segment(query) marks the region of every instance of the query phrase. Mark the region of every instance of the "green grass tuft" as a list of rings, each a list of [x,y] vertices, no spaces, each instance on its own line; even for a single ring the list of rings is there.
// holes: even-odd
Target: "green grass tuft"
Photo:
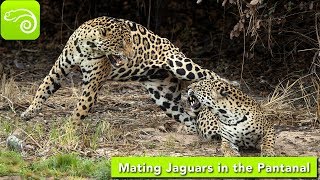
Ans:
[[[97,159],[93,159],[83,158],[75,154],[59,154],[51,157],[47,159],[37,159],[32,162],[28,162],[24,161],[22,157],[19,153],[8,151],[0,151],[0,176],[4,176],[17,175],[24,177],[31,177],[37,179],[43,177],[75,177],[105,179],[111,179],[110,160],[103,158]]]
[[[20,170],[27,166],[26,165],[26,164],[19,153],[12,151],[0,151],[0,176],[7,175],[15,175],[20,173]]]

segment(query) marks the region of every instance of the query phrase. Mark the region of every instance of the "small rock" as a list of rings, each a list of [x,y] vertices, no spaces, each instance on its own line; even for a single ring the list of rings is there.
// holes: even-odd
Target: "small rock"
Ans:
[[[19,138],[14,135],[11,135],[7,138],[6,143],[6,144],[9,150],[20,152],[23,152],[23,141],[19,139]]]
[[[20,69],[24,69],[27,67],[22,63],[18,62],[18,60],[16,59],[14,59],[14,63],[17,68]]]

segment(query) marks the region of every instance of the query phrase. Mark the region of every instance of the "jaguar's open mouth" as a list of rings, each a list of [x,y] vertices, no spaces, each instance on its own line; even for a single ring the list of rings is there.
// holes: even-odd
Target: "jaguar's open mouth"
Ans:
[[[191,89],[189,89],[188,94],[188,102],[190,106],[193,110],[195,110],[199,108],[200,108],[201,105],[199,101],[196,97]]]
[[[188,97],[188,101],[189,103],[191,108],[195,110],[199,108],[200,108],[201,105],[197,98],[194,96],[190,96]]]
[[[108,55],[108,57],[111,63],[114,67],[119,67],[123,65],[127,60],[125,57],[117,55]]]

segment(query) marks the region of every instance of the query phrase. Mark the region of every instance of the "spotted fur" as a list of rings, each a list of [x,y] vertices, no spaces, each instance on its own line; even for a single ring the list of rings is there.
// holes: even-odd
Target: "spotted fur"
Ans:
[[[263,111],[258,103],[253,99],[238,89],[220,80],[202,80],[194,83],[189,86],[188,94],[188,98],[192,108],[198,110],[202,108],[197,118],[199,131],[198,132],[204,137],[209,139],[219,134],[222,138],[222,150],[226,156],[230,156],[239,155],[238,147],[259,147],[260,145],[262,155],[274,155],[274,147],[275,135],[272,121],[268,121]]]
[[[181,94],[181,82],[186,81],[192,81],[203,78],[210,79],[221,79],[218,75],[211,71],[200,67],[187,57],[167,39],[159,36],[150,31],[141,25],[128,20],[118,19],[107,17],[99,17],[83,24],[73,33],[55,64],[48,75],[40,86],[32,103],[28,108],[21,116],[26,119],[34,117],[49,96],[59,89],[61,78],[69,73],[73,66],[80,66],[83,76],[83,91],[82,96],[73,114],[73,119],[83,119],[91,108],[96,98],[97,92],[100,88],[105,77],[110,80],[125,81],[132,80],[139,81],[145,86],[154,102],[170,117],[186,124],[189,132],[196,132],[195,120],[190,117],[184,110],[180,104]],[[118,59],[116,63],[114,59]]]

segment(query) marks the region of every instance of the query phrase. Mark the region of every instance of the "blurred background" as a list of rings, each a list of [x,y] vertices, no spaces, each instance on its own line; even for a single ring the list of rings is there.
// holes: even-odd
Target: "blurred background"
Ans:
[[[255,90],[260,93],[268,93],[273,90],[276,84],[286,79],[294,79],[315,72],[319,64],[319,51],[320,41],[318,36],[320,27],[320,1],[299,1],[253,0],[249,1],[231,0],[204,0],[200,2],[183,0],[176,1],[164,0],[136,0],[132,1],[116,0],[56,0],[44,0],[40,2],[41,8],[41,35],[36,41],[10,41],[0,40],[0,62],[11,68],[19,68],[20,63],[14,63],[11,58],[7,58],[4,54],[19,54],[18,61],[22,63],[35,63],[40,60],[35,57],[24,58],[24,54],[34,50],[40,53],[48,53],[52,56],[46,60],[51,66],[61,51],[68,38],[77,27],[85,21],[100,16],[108,16],[132,20],[145,26],[159,35],[167,38],[184,52],[187,56],[206,68],[210,69],[227,78],[240,81],[245,84],[247,88]]]

